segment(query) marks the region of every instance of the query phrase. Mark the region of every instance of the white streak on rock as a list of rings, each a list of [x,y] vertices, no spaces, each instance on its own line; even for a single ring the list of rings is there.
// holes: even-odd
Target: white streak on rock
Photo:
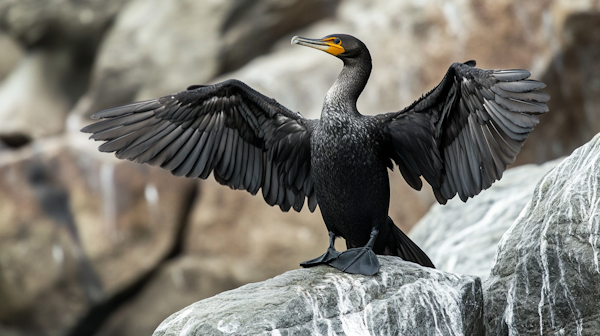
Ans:
[[[105,230],[108,236],[113,238],[117,238],[117,219],[116,194],[114,180],[114,171],[115,167],[113,163],[105,162],[101,164],[100,175],[100,183],[103,205],[103,211]]]
[[[501,240],[489,280],[485,282],[486,313],[490,318],[486,320],[487,334],[502,334],[507,328],[510,335],[528,333],[534,325],[539,334],[550,334],[558,330],[567,335],[595,334],[594,326],[598,323],[598,312],[600,308],[600,293],[594,289],[600,281],[600,273],[598,269],[598,235],[600,223],[600,134],[574,152],[540,181],[529,204]]]

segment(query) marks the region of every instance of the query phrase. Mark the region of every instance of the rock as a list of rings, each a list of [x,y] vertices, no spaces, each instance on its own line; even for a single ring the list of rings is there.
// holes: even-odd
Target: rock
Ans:
[[[220,73],[240,67],[256,56],[266,52],[276,39],[294,30],[331,14],[339,1],[311,0],[291,0],[285,1],[271,0],[217,1],[201,2],[186,0],[169,1],[149,0],[135,0],[118,17],[114,26],[109,32],[101,49],[95,66],[90,90],[79,102],[74,109],[74,113],[87,116],[99,110],[137,100],[148,99],[184,90],[189,85],[207,82]]]
[[[24,47],[25,53],[20,62],[0,86],[0,134],[0,138],[11,138],[18,137],[39,138],[57,134],[64,130],[67,114],[87,86],[90,68],[93,61],[97,46],[108,24],[125,0],[91,0],[87,1],[67,0],[38,1],[34,0],[0,1],[0,27],[10,36]]]
[[[560,163],[563,159],[559,159],[540,165],[525,165],[507,170],[500,181],[496,182],[490,189],[483,191],[477,196],[465,203],[457,199],[452,199],[444,206],[436,204],[430,210],[415,226],[410,233],[410,237],[428,254],[437,269],[455,273],[475,275],[484,280],[488,278],[491,268],[492,260],[496,252],[498,242],[530,200],[537,182],[550,170]]]
[[[183,255],[163,265],[158,272],[143,290],[125,305],[118,310],[102,327],[94,336],[150,335],[161,322],[172,314],[199,300],[213,296],[221,292],[239,287],[256,279],[254,265],[241,260],[224,257],[212,257],[189,255]]]
[[[51,335],[63,335],[91,308],[106,301],[132,284],[155,267],[172,249],[195,190],[195,182],[172,177],[167,171],[118,160],[111,155],[99,153],[92,142],[82,136],[56,138],[37,142],[18,151],[5,151],[0,154],[0,227],[0,323],[6,323],[18,330]]]
[[[0,33],[0,48],[3,52],[3,56],[0,60],[0,82],[13,70],[22,56],[23,52],[19,45],[11,38],[7,35],[1,32]]]
[[[532,15],[532,17],[541,16],[541,25],[545,26],[545,33],[550,38],[546,47],[554,51],[551,61],[541,79],[549,86],[544,90],[552,97],[548,105],[551,112],[540,118],[540,123],[527,141],[516,163],[531,162],[541,163],[560,156],[568,155],[575,149],[590,140],[596,133],[600,132],[600,64],[595,60],[600,59],[600,6],[592,1],[573,2],[568,0],[555,2],[548,9]]]
[[[53,51],[40,50],[30,52],[25,55],[16,67],[0,86],[0,121],[0,138],[9,139],[17,137],[38,138],[60,133],[64,129],[66,116],[71,105],[70,98],[60,89],[63,77],[70,67],[73,60],[70,53],[59,50]]]
[[[195,303],[170,316],[154,332],[154,336],[181,335],[223,335],[227,334],[246,335],[296,335],[349,334],[358,335],[387,334],[422,335],[435,333],[441,335],[481,335],[483,331],[480,280],[476,277],[456,275],[419,266],[394,257],[380,257],[381,271],[375,276],[348,275],[327,266],[291,271],[263,282],[250,284]]]
[[[185,253],[204,258],[227,257],[244,263],[224,263],[221,267],[230,269],[230,273],[240,273],[248,270],[243,264],[254,265],[249,280],[253,282],[264,280],[292,269],[298,268],[300,262],[316,257],[325,250],[328,244],[328,235],[319,211],[311,214],[306,207],[299,213],[292,211],[285,213],[277,207],[271,207],[265,202],[260,193],[254,197],[245,191],[235,191],[220,185],[211,177],[206,181],[201,182],[200,194],[190,218],[190,225],[185,238]],[[242,265],[243,269],[235,269]]]
[[[597,334],[600,323],[600,292],[596,291],[600,278],[598,251],[600,245],[597,238],[600,231],[600,145],[600,133],[587,144],[578,149],[550,172],[538,183],[531,201],[500,241],[490,277],[484,285],[486,331],[488,335],[590,335]]]
[[[9,0],[0,2],[0,29],[6,32],[27,48],[48,47],[54,45],[87,44],[101,37],[107,25],[127,0],[88,0],[84,1],[72,0],[50,0],[41,2],[34,0]]]

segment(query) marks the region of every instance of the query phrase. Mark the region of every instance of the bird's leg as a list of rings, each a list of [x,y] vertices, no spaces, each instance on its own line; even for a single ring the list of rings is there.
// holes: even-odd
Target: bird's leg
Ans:
[[[334,232],[329,231],[329,246],[326,252],[322,255],[314,259],[303,262],[300,265],[303,267],[311,267],[316,266],[322,264],[326,264],[335,259],[340,255],[340,252],[336,251],[334,245],[336,236]]]
[[[376,223],[372,229],[369,240],[364,247],[354,248],[349,249],[341,253],[339,257],[329,262],[328,264],[342,271],[347,273],[369,275],[374,275],[379,271],[380,267],[379,262],[373,250],[374,245],[382,223]]]

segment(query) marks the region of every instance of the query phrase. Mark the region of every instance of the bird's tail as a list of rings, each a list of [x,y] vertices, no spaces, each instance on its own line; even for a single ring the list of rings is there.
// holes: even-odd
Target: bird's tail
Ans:
[[[436,268],[435,267],[427,255],[408,237],[394,224],[392,220],[388,217],[387,223],[389,226],[388,242],[386,243],[385,254],[399,256],[404,260],[414,262],[426,267]]]

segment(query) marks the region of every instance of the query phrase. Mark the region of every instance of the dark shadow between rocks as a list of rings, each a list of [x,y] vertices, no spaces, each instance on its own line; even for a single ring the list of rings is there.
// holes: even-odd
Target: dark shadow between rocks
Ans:
[[[198,196],[198,186],[189,191],[185,198],[185,203],[181,205],[182,209],[181,216],[178,221],[178,226],[173,244],[162,260],[155,267],[144,274],[136,281],[128,287],[107,300],[94,306],[87,313],[67,334],[69,336],[91,336],[98,332],[106,321],[125,304],[142,291],[147,284],[151,282],[165,263],[181,254],[183,249],[184,238],[193,206]]]
[[[5,135],[0,136],[0,148],[5,147],[11,149],[17,149],[25,146],[29,144],[32,140],[28,135],[20,133]]]

